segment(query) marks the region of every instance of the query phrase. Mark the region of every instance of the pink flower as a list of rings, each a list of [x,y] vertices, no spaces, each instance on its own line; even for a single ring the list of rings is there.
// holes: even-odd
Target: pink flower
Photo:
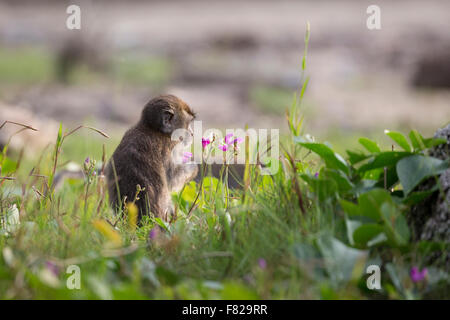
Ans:
[[[266,269],[267,265],[266,260],[263,258],[259,258],[258,261],[258,266],[262,269]]]
[[[59,274],[59,269],[57,265],[50,261],[46,261],[46,267],[53,275],[58,276]]]
[[[204,148],[211,143],[211,140],[206,138],[202,138],[202,147]]]
[[[228,150],[228,145],[225,144],[223,145],[218,146],[219,149],[225,152],[226,151]]]
[[[412,280],[412,281],[416,283],[421,281],[425,279],[427,272],[427,268],[424,268],[421,272],[417,267],[413,267],[410,272],[410,276]]]
[[[222,145],[218,146],[219,149],[223,151],[228,151],[230,147],[234,147],[235,149],[239,149],[236,145],[244,141],[244,139],[242,138],[237,137],[233,138],[233,134],[231,133],[229,134],[227,134],[224,139],[224,143]]]
[[[150,240],[155,240],[159,233],[159,230],[157,226],[155,227],[150,231],[149,236]]]
[[[227,134],[224,139],[224,142],[227,144],[231,144],[233,143],[232,136],[233,138],[233,134],[231,133],[229,134]]]
[[[192,157],[193,156],[191,152],[184,152],[184,153],[183,157],[182,162],[185,163],[189,162]]]

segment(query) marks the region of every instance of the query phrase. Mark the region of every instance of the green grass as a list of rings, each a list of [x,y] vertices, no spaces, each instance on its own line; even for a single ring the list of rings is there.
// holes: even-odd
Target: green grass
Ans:
[[[134,55],[126,53],[121,53],[111,57],[107,68],[102,71],[93,69],[83,62],[76,65],[69,76],[69,83],[78,85],[89,84],[98,84],[112,81],[116,84],[127,85],[140,85],[163,86],[170,79],[171,73],[170,61],[165,58],[151,55]],[[21,47],[19,48],[0,48],[0,86],[4,87],[17,86],[23,86],[56,81],[56,54],[42,48],[32,47]]]
[[[137,56],[124,54],[114,59],[113,68],[114,77],[120,82],[135,84],[152,84],[161,86],[169,81],[171,73],[170,61],[161,57],[141,55]]]
[[[52,79],[54,71],[53,56],[45,50],[37,48],[22,48],[10,49],[0,48],[0,85],[6,85],[18,84],[27,85],[36,83],[49,81]]]
[[[293,96],[293,92],[285,89],[269,87],[257,86],[250,89],[249,96],[250,96],[250,100],[265,112],[280,115],[284,115],[286,109],[291,105]]]

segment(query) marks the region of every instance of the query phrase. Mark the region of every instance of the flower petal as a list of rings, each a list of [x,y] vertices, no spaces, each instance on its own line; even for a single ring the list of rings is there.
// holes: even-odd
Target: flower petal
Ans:
[[[223,151],[224,151],[224,152],[228,150],[228,146],[226,145],[219,145],[218,148]]]
[[[233,134],[231,133],[229,134],[227,134],[224,139],[224,141],[226,144],[230,144],[233,143],[232,136],[233,138]]]

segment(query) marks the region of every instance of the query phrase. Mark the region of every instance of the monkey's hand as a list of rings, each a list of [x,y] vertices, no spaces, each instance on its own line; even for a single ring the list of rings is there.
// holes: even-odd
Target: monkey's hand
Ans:
[[[169,188],[171,192],[177,192],[181,190],[185,183],[189,182],[197,176],[198,172],[198,165],[194,164],[180,164],[169,169],[167,173],[167,180],[169,184]]]

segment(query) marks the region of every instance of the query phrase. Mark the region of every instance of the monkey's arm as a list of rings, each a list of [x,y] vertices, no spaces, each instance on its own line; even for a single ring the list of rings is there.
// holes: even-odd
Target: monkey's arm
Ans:
[[[171,165],[167,171],[167,180],[169,183],[169,190],[172,192],[176,192],[180,191],[184,184],[188,182],[196,177],[198,172],[198,166],[195,164],[181,164],[179,165]]]

